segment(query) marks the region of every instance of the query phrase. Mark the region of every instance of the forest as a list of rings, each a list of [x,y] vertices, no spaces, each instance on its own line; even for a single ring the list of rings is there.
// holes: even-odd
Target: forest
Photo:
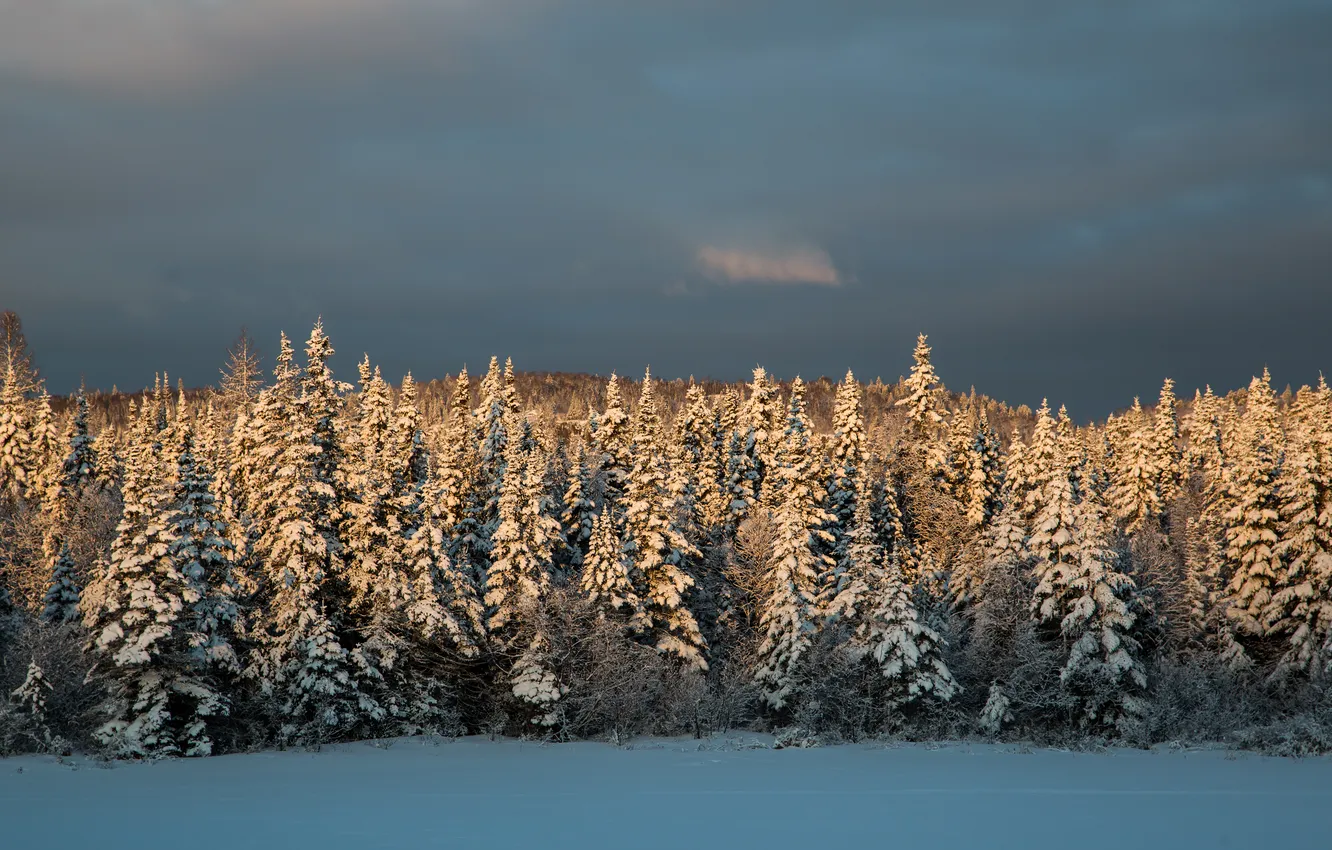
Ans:
[[[185,390],[161,372],[146,390],[48,395],[16,315],[6,314],[0,397],[0,753],[89,751],[110,758],[193,756],[396,736],[476,734],[624,742],[640,735],[708,735],[740,729],[773,732],[782,747],[867,739],[1028,741],[1065,747],[1213,743],[1291,755],[1332,751],[1332,391],[1325,381],[1278,393],[1265,370],[1245,387],[1217,395],[1207,386],[1180,398],[1167,378],[1158,397],[1080,426],[1061,408],[1018,406],[945,388],[921,334],[909,375],[895,381],[777,379],[758,367],[748,383],[520,372],[494,358],[483,375],[391,383],[366,356],[352,385],[330,372],[333,344],[318,322],[300,351],[285,334],[268,369],[244,333],[226,356],[217,386]]]

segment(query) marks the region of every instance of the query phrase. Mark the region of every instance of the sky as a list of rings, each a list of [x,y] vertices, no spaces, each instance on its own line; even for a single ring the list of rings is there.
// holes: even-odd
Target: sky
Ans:
[[[928,333],[944,383],[1035,407],[1044,396],[1085,420],[1154,396],[1167,375],[1187,394],[1206,383],[1232,390],[1268,365],[1278,386],[1315,382],[1332,356],[1332,3],[1291,0],[1126,0],[1112,4],[997,0],[505,0],[0,0],[0,307],[18,310],[50,390],[146,386],[161,368],[195,386],[214,381],[228,345],[245,324],[271,367],[280,329],[301,340],[322,315],[347,379],[364,351],[391,376],[440,377],[508,354],[519,369],[739,379],[760,363],[781,377],[855,374],[892,381],[909,370],[916,333]]]

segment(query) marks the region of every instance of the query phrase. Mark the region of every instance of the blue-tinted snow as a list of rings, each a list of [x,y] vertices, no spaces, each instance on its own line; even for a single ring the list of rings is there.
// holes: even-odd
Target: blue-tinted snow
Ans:
[[[976,745],[839,746],[802,750],[761,748],[767,739],[740,736],[717,741],[653,740],[619,749],[599,742],[549,745],[474,738],[438,743],[417,739],[335,746],[316,752],[280,752],[106,766],[79,757],[60,764],[47,756],[0,760],[0,844],[7,848],[324,848],[673,848],[1006,848],[1282,848],[1332,848],[1332,759],[1287,760],[1214,751],[1074,753]]]

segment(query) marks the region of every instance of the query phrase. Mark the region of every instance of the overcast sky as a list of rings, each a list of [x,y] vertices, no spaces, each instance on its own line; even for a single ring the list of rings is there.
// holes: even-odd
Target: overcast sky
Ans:
[[[929,332],[944,382],[1033,407],[1045,395],[1083,420],[1154,394],[1167,374],[1182,387],[1235,388],[1269,364],[1278,384],[1313,382],[1332,359],[1332,3],[1285,0],[1073,2],[819,0],[0,0],[0,306],[18,310],[50,388],[143,386],[163,367],[192,385],[214,381],[226,345],[246,323],[270,362],[280,328],[301,340],[322,313],[348,380],[362,351],[395,376],[437,377],[508,354],[520,369],[740,377],[759,362],[782,377],[842,374],[891,380],[908,371],[915,333]]]

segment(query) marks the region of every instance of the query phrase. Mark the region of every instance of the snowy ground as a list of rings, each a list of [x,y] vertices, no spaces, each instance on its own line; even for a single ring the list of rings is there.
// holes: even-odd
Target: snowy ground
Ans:
[[[8,848],[322,848],[674,848],[986,848],[1266,848],[1332,848],[1332,759],[1286,760],[1212,751],[1073,753],[972,745],[841,746],[802,750],[758,748],[770,739],[742,736],[713,741],[653,740],[622,748],[596,743],[550,745],[471,739],[439,743],[416,739],[337,746],[318,752],[281,752],[110,766],[75,757],[60,764],[47,757],[0,759],[0,846]]]

